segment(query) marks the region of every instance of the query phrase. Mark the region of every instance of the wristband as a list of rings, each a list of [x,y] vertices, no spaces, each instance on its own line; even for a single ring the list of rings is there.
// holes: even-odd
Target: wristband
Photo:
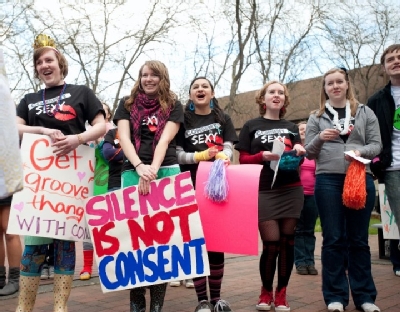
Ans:
[[[136,166],[134,166],[135,169],[139,166],[143,164],[143,162],[138,163]]]

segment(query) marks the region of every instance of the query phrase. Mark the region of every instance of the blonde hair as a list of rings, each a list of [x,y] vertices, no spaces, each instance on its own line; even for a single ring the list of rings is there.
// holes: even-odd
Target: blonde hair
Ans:
[[[139,92],[144,92],[141,83],[142,73],[144,66],[146,66],[153,71],[155,75],[159,76],[160,79],[158,93],[158,98],[161,108],[165,112],[170,107],[174,105],[176,99],[176,95],[170,90],[170,82],[168,70],[162,62],[155,60],[147,61],[140,67],[138,78],[135,83],[131,91],[130,96],[126,99],[125,104],[125,108],[130,111],[135,99]]]
[[[268,82],[256,93],[256,97],[255,98],[256,102],[259,106],[259,112],[262,117],[266,112],[266,108],[265,103],[263,103],[264,98],[267,90],[269,86],[273,84],[277,84],[281,85],[284,89],[285,101],[283,106],[280,111],[279,116],[279,118],[283,118],[286,113],[286,109],[290,104],[289,93],[287,88],[286,85],[278,81],[273,80],[273,81]]]
[[[321,82],[320,105],[320,109],[316,111],[318,117],[320,117],[325,111],[325,104],[326,102],[329,98],[325,91],[325,78],[329,75],[337,72],[342,73],[348,85],[348,88],[346,94],[346,98],[349,102],[350,103],[351,115],[355,116],[359,102],[355,99],[354,93],[353,89],[352,84],[349,80],[348,73],[344,69],[338,68],[334,68],[329,70],[323,75]]]

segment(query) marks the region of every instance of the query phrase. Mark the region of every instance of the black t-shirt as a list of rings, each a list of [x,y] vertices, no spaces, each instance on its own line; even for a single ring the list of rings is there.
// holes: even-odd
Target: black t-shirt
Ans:
[[[346,109],[345,107],[343,108],[334,108],[338,113],[338,121],[342,128],[343,130],[344,126],[345,118],[345,113]],[[348,133],[344,135],[340,135],[340,136],[345,143],[346,143],[351,131],[354,129],[355,123],[355,119],[352,115],[350,118],[349,126],[349,130]],[[332,121],[333,123],[334,116],[333,118],[333,114],[330,113],[328,109],[324,110]]]
[[[211,113],[207,115],[198,115],[193,112],[189,112],[192,114],[192,124],[189,126],[186,121],[181,127],[178,134],[177,144],[183,148],[185,152],[191,153],[204,151],[211,147],[216,146],[220,152],[223,150],[223,143],[229,141],[234,144],[239,140],[230,117],[226,114],[224,114],[225,124],[222,125],[216,121],[214,113]],[[196,181],[195,177],[197,172],[198,164],[190,164],[186,165],[181,165],[181,171],[190,171],[194,186]]]
[[[239,143],[235,145],[235,149],[254,155],[262,151],[272,151],[274,138],[280,138],[285,145],[285,151],[289,151],[292,150],[294,145],[301,142],[298,127],[293,123],[283,119],[279,120],[272,120],[261,117],[259,117],[246,122],[241,131],[239,137]],[[294,170],[288,171],[278,171],[278,173],[274,184],[274,188],[291,184],[298,183],[300,179],[298,171]],[[260,176],[259,191],[270,190],[274,174],[274,172],[270,167],[270,162],[268,161],[264,163]]]
[[[64,92],[61,97],[59,112],[52,116],[46,114],[42,97],[43,95],[43,90],[33,93],[26,94],[17,107],[17,116],[25,120],[26,124],[30,126],[40,126],[52,129],[58,129],[65,135],[78,134],[85,131],[85,123],[87,120],[90,124],[100,111],[104,116],[105,113],[101,103],[94,94],[92,90],[85,86],[81,85],[75,85],[67,84]],[[45,90],[45,100],[47,112],[52,112],[58,101],[63,85],[49,88]]]
[[[141,139],[139,151],[136,151],[141,161],[145,164],[151,164],[154,156],[153,143],[157,127],[157,122],[158,118],[155,114],[154,116],[144,116],[141,127]],[[176,149],[176,143],[175,138],[169,144],[163,161],[161,166],[169,166],[177,164]],[[118,120],[130,120],[130,112],[124,106],[126,98],[120,100],[113,122],[118,125]],[[168,120],[177,123],[183,123],[183,109],[180,102],[176,101],[170,115]],[[125,154],[122,171],[131,170],[135,168],[126,157]],[[132,124],[130,121],[131,142],[134,143],[132,133]]]
[[[121,177],[122,161],[113,160],[109,160],[109,169],[108,190],[109,190],[116,187],[121,187]],[[114,129],[110,129],[107,133],[104,138],[104,141],[110,143],[115,149],[119,149],[120,148],[120,144],[118,139],[116,139],[117,130],[115,127]]]

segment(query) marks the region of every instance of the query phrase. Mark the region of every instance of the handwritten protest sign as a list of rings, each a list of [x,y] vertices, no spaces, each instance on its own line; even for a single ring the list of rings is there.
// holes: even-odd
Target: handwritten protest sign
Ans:
[[[46,237],[78,241],[87,238],[89,233],[85,230],[84,211],[84,201],[92,195],[94,163],[94,150],[86,146],[80,146],[65,156],[55,156],[49,137],[35,134],[24,134],[21,147],[22,158],[24,170],[24,189],[14,195],[11,207],[8,229],[8,233],[15,234]]]
[[[399,233],[397,224],[396,224],[393,212],[391,210],[385,191],[385,185],[383,184],[379,184],[379,198],[380,204],[381,218],[383,229],[383,235],[385,239],[399,239]]]
[[[229,191],[226,202],[218,203],[213,202],[204,196],[204,187],[208,177],[212,164],[211,162],[200,162],[196,179],[196,199],[198,204],[204,232],[207,244],[207,250],[239,254],[258,255],[258,191],[259,177],[262,165],[230,165],[225,169],[229,187]]]
[[[189,171],[180,174],[151,182],[149,195],[139,195],[137,186],[132,186],[102,195],[94,196],[88,199],[86,203],[86,218],[92,238],[99,275],[103,292],[114,291],[167,282],[167,281],[209,275],[209,266],[204,237]]]

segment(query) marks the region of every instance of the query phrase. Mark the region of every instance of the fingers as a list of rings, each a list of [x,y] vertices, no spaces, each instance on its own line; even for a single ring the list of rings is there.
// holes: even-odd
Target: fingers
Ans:
[[[139,184],[138,186],[139,190],[139,194],[144,195],[145,195],[149,194],[150,186],[150,181],[148,181],[142,178],[139,179]]]
[[[75,136],[65,136],[61,138],[55,141],[56,142],[52,144],[52,147],[54,147],[53,153],[54,153],[58,156],[65,155],[69,153],[78,147],[79,143],[74,137]]]
[[[325,141],[327,141],[335,139],[338,137],[339,133],[336,129],[324,129],[320,134],[320,138]]]

